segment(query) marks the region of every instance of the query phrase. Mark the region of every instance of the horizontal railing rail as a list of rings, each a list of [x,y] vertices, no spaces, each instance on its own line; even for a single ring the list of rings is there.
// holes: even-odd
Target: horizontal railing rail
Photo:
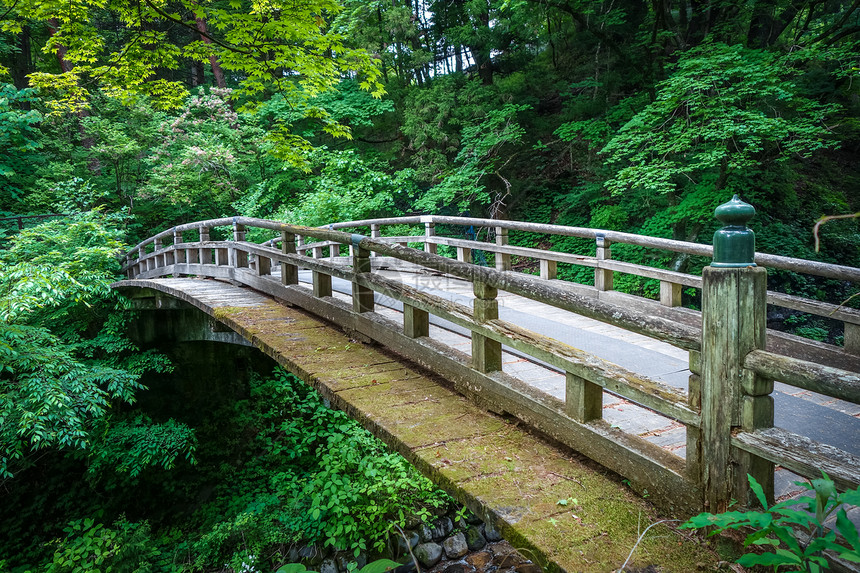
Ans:
[[[319,229],[251,218],[235,217],[189,223],[161,232],[135,246],[126,256],[124,268],[130,278],[153,278],[172,275],[202,276],[241,283],[298,305],[389,346],[450,378],[461,391],[496,409],[512,413],[684,509],[698,509],[704,500],[713,510],[733,498],[745,501],[745,488],[735,478],[717,479],[732,462],[772,487],[775,462],[809,477],[819,477],[813,463],[825,453],[831,454],[830,475],[843,487],[860,485],[856,456],[773,427],[773,380],[856,403],[860,397],[860,376],[853,371],[764,351],[764,271],[755,268],[711,269],[701,277],[611,260],[607,240],[697,254],[710,253],[710,247],[621,233],[605,233],[594,257],[507,245],[504,233],[496,232],[496,244],[435,236],[432,224],[491,225],[505,229],[601,238],[597,231],[538,224],[444,217],[410,217],[336,223]],[[504,291],[653,337],[690,351],[691,382],[685,392],[499,318],[497,291]],[[594,266],[597,273],[631,272],[679,285],[702,287],[705,328],[674,320],[653,309],[634,305],[629,308],[582,292],[562,281],[554,281],[553,262]],[[625,433],[602,420],[602,391],[607,390],[686,426],[686,460],[632,434]],[[471,308],[384,277],[372,270],[391,261],[450,275],[472,282],[475,298]],[[502,344],[567,373],[565,400],[551,397],[502,372]],[[714,302],[725,285],[711,276],[730,270],[739,284],[749,279],[758,286],[742,291],[750,295],[728,297],[725,304],[746,304],[719,328],[709,327],[708,308],[717,309]],[[472,357],[466,357],[428,338],[430,314],[469,330],[472,340]],[[534,257],[541,261],[541,277],[508,271],[511,263],[497,256],[496,269],[471,264],[468,251],[479,249],[509,255]],[[740,344],[734,375],[723,373],[731,359],[714,353],[712,337],[721,337],[734,321],[742,328],[730,344]],[[402,326],[374,313],[374,292],[404,304]],[[425,224],[425,235],[382,237],[380,226]],[[352,283],[352,306],[332,296],[332,276]],[[277,232],[279,236],[259,244],[244,241],[249,227]],[[212,228],[231,226],[233,240],[209,240]],[[818,263],[808,266],[779,256],[781,268],[821,270]],[[440,244],[456,247],[458,261],[433,253]],[[298,268],[312,271],[311,291],[298,284]],[[370,226],[372,236],[340,231]],[[183,233],[197,231],[198,241],[183,241]],[[840,267],[843,276],[859,273],[858,269]],[[603,275],[602,286],[611,290],[611,276]],[[407,243],[423,243],[423,250],[406,247]],[[280,281],[272,271],[280,265]],[[349,259],[338,256],[348,249]]]

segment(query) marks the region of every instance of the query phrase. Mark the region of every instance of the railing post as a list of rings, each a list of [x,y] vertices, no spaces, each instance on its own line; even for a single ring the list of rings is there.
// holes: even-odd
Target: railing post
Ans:
[[[764,488],[767,496],[773,498],[773,466],[768,461],[731,449],[732,430],[748,431],[773,425],[772,381],[760,379],[743,367],[744,358],[752,350],[764,347],[766,327],[766,270],[754,265],[754,234],[745,225],[755,212],[752,206],[742,202],[735,196],[733,200],[717,208],[716,216],[728,225],[714,234],[714,262],[703,270],[702,307],[703,322],[701,364],[702,481],[706,510],[713,512],[724,512],[733,498],[746,505],[748,497],[747,473],[753,475]]]
[[[374,224],[370,225],[371,231],[371,238],[376,239],[381,238],[380,224]],[[375,252],[371,252],[371,257],[375,257],[379,255]]]
[[[233,248],[233,258],[232,262],[235,267],[240,268],[246,268],[249,266],[248,261],[248,253],[237,248]],[[233,225],[233,241],[237,243],[240,242],[244,242],[246,237],[246,230],[245,226],[234,222]]]
[[[496,252],[495,255],[495,266],[498,271],[507,271],[511,270],[511,254]],[[508,229],[501,227],[495,227],[496,234],[495,239],[497,246],[503,247],[508,245]]]
[[[457,247],[457,260],[461,262],[472,263],[472,249],[464,247]]]
[[[293,285],[298,284],[298,266],[281,262],[281,281],[283,285]],[[283,254],[296,254],[296,241],[297,237],[292,233],[281,231],[281,248]]]
[[[676,307],[681,305],[682,295],[682,285],[680,284],[660,280],[660,302],[662,306]]]
[[[212,264],[212,249],[200,247],[199,252],[199,259],[201,264]],[[201,226],[199,229],[199,240],[201,244],[211,241],[210,240],[209,228]]]
[[[580,376],[567,372],[566,377],[565,408],[568,415],[580,423],[602,418],[602,387],[586,380]]]
[[[174,263],[187,263],[187,255],[185,249],[180,249],[176,246],[183,243],[183,239],[182,232],[174,229],[173,237],[174,253]]]
[[[136,274],[139,274],[147,270],[148,270],[148,263],[142,259],[146,254],[143,247],[138,249],[138,255],[137,260],[138,262],[136,266]]]
[[[611,245],[610,241],[606,240],[603,234],[596,235],[596,256],[598,268],[595,268],[595,286],[598,291],[608,291],[613,290],[613,271],[609,269],[605,269],[599,268],[600,262],[611,259]]]
[[[480,372],[485,373],[502,370],[501,343],[472,331],[471,338],[473,368]],[[474,282],[473,287],[475,298],[473,302],[474,318],[477,324],[498,318],[498,312],[497,289],[483,282]]]
[[[437,252],[437,245],[430,242],[431,238],[436,235],[435,228],[435,223],[433,222],[431,217],[422,217],[425,227],[425,237],[424,250],[429,253],[436,254]]]
[[[373,290],[354,281],[352,287],[353,311],[359,313],[370,312],[374,310],[374,294]],[[353,273],[357,279],[359,274],[370,273],[371,271],[370,251],[358,246],[358,242],[363,238],[359,235],[353,235]]]
[[[155,265],[154,263],[155,268],[160,268],[165,266],[166,260],[164,254],[157,254],[163,247],[161,238],[155,238],[153,242],[153,249],[154,257]]]
[[[540,259],[539,263],[540,265],[540,278],[546,280],[552,280],[557,278],[557,261],[552,260]]]
[[[404,334],[410,338],[415,338],[423,336],[429,336],[429,315],[428,311],[417,308],[407,303],[403,303]]]
[[[312,270],[313,294],[317,297],[321,297],[332,296],[332,283],[331,276],[317,270]],[[322,259],[322,247],[314,247],[312,250],[313,259]]]

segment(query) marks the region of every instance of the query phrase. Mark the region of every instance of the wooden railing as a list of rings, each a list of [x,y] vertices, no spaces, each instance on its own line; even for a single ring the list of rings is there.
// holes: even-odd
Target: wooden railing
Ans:
[[[246,285],[299,306],[390,347],[451,380],[459,390],[493,411],[510,413],[622,475],[664,503],[685,510],[723,510],[732,499],[747,501],[746,474],[754,475],[772,496],[774,463],[813,479],[824,469],[841,488],[860,485],[860,457],[773,426],[773,380],[860,404],[860,366],[853,329],[860,325],[860,312],[766,291],[766,272],[762,266],[726,269],[706,268],[701,277],[612,260],[611,244],[623,243],[709,257],[710,246],[608,231],[507,221],[427,216],[336,223],[324,228],[309,228],[244,217],[209,220],[179,226],[143,241],[128,253],[124,267],[130,279],[189,275],[223,279]],[[499,289],[644,334],[689,351],[691,376],[687,393],[560,342],[498,318],[497,297]],[[685,459],[602,421],[602,390],[611,392],[683,424],[688,432]],[[765,307],[770,302],[840,319],[846,323],[846,349],[765,331]],[[430,269],[472,282],[475,298],[472,308],[423,292],[373,272],[380,267]],[[566,372],[565,400],[550,396],[501,371],[502,344]],[[590,238],[595,241],[595,255],[582,255],[509,245],[510,231]],[[860,282],[860,269],[756,253],[758,265]],[[470,330],[472,340],[471,358],[428,337],[430,314]],[[611,291],[615,271],[661,280],[661,300],[656,302]],[[442,237],[434,234],[436,224],[495,227],[495,243]],[[594,287],[555,280],[557,262],[594,267]],[[374,292],[403,303],[403,324],[396,324],[374,312]],[[678,307],[680,286],[702,288],[702,313]],[[539,260],[540,277],[510,271],[512,255]],[[423,235],[383,237],[382,228],[392,225],[424,225]],[[351,306],[332,296],[332,276],[352,283]],[[495,269],[471,264],[471,252],[477,249],[495,253]],[[245,241],[249,227],[279,234],[260,244]],[[210,240],[210,229],[232,226],[232,240]],[[299,268],[312,270],[312,289],[298,285]],[[437,255],[437,245],[456,247],[457,261]],[[340,231],[370,228],[370,236]],[[197,241],[185,241],[182,235],[195,232]],[[407,243],[423,243],[423,250],[408,248]],[[279,264],[280,278],[271,273]]]

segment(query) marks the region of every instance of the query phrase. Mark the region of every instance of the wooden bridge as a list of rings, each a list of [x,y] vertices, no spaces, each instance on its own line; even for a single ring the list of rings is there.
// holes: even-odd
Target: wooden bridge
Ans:
[[[169,306],[164,294],[204,310],[277,359],[387,441],[472,508],[497,521],[506,533],[565,569],[588,570],[584,563],[601,561],[595,536],[572,548],[547,548],[560,513],[555,501],[586,495],[565,470],[546,444],[484,411],[509,415],[617,473],[659,505],[677,513],[724,510],[731,500],[748,501],[747,474],[755,476],[772,499],[777,467],[814,479],[825,470],[841,489],[860,486],[860,311],[765,290],[768,267],[847,281],[860,282],[860,269],[757,253],[755,266],[705,269],[701,277],[612,259],[612,245],[631,245],[684,255],[711,257],[711,246],[609,231],[509,221],[423,216],[337,223],[320,229],[242,217],[209,220],[178,226],[147,239],[129,252],[124,265],[129,279],[113,285],[133,296]],[[836,347],[765,329],[767,303],[844,321],[844,347]],[[774,397],[800,393],[830,410],[844,425],[813,435],[784,424],[775,428]],[[490,453],[534,469],[513,498],[505,479],[482,481]],[[558,236],[594,240],[592,252],[579,254],[511,245],[510,233],[528,233],[532,243],[549,244]],[[659,280],[659,302],[612,290],[615,272]],[[568,332],[593,329],[599,322],[601,336],[630,346],[607,346],[605,352],[577,348]],[[594,268],[594,286],[557,280],[558,263]],[[702,312],[680,307],[683,288],[701,289]],[[478,241],[461,232],[469,228],[493,229],[495,242]],[[648,367],[667,357],[681,365],[668,377]],[[539,276],[514,271],[512,262],[535,261]],[[538,454],[516,461],[502,453],[506,447]],[[436,384],[409,361],[442,378],[456,393]],[[471,263],[477,251],[491,258],[495,269]],[[314,315],[341,327],[349,336],[322,328]],[[385,236],[389,229],[413,229],[409,235]],[[377,342],[378,348],[355,344],[355,339]],[[643,413],[619,417],[621,409]]]

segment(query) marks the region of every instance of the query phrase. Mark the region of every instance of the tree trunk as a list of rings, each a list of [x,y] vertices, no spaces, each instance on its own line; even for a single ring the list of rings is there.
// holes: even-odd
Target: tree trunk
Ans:
[[[219,88],[226,88],[225,76],[215,54],[208,56],[214,77],[216,86]],[[206,25],[205,21],[201,18],[196,18],[196,26],[201,35],[201,38],[204,43],[208,45],[212,43],[211,39],[208,37]]]
[[[21,32],[18,36],[18,45],[19,51],[12,61],[11,72],[13,83],[17,89],[25,89],[30,85],[27,76],[33,69],[31,46],[31,33],[29,25],[24,25]],[[30,109],[28,104],[27,109]]]

